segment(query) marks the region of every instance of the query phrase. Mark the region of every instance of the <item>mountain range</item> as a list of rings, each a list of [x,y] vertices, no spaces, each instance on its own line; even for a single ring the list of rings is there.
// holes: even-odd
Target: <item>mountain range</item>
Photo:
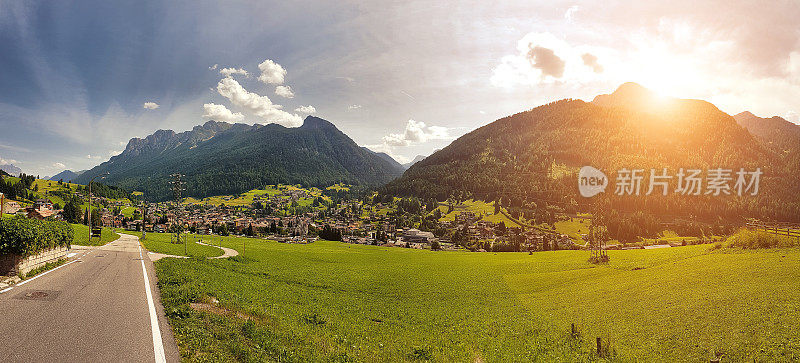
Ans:
[[[9,175],[13,176],[17,176],[21,174],[22,170],[18,167],[12,164],[2,164],[4,165],[0,165],[0,170],[2,170],[8,174]]]
[[[626,83],[610,94],[597,96],[592,102],[570,99],[557,101],[500,119],[464,135],[446,147],[412,166],[400,177],[384,187],[381,193],[446,199],[452,196],[473,196],[488,200],[501,199],[513,206],[535,209],[547,205],[567,211],[590,208],[594,201],[579,195],[576,187],[577,169],[588,164],[605,171],[612,181],[621,168],[661,169],[665,167],[674,173],[680,168],[697,168],[703,170],[721,167],[764,171],[759,196],[751,198],[717,197],[702,195],[690,198],[671,194],[667,196],[615,197],[613,181],[605,194],[618,210],[643,210],[656,215],[677,215],[707,218],[741,218],[744,214],[781,220],[797,220],[800,216],[800,191],[795,178],[800,171],[796,148],[784,153],[768,146],[768,141],[783,145],[798,144],[781,131],[767,133],[754,126],[740,126],[737,120],[707,101],[661,97],[635,83]],[[788,129],[795,129],[780,120],[769,120]],[[760,119],[757,124],[767,129],[773,127]]]
[[[67,182],[75,180],[82,174],[86,171],[86,170],[75,172],[74,172],[70,170],[65,170],[51,177],[45,179],[56,181],[62,180],[65,182]]]
[[[232,124],[223,122],[209,121],[186,132],[177,133],[171,130],[159,130],[143,139],[132,138],[122,153],[78,176],[74,182],[85,184],[91,176],[110,173],[102,182],[129,190],[142,192],[148,200],[160,201],[171,198],[170,183],[172,173],[184,174],[185,196],[201,197],[239,193],[255,188],[277,183],[300,184],[308,186],[327,186],[337,183],[370,186],[380,186],[399,176],[403,170],[401,165],[386,155],[362,148],[330,122],[310,115],[299,128],[289,128],[276,124],[260,125]]]

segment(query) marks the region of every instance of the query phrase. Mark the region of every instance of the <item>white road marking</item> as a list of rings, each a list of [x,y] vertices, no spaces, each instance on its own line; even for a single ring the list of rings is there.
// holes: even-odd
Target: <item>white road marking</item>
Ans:
[[[65,256],[68,258],[72,257],[78,254],[76,253],[72,252],[74,253],[70,253]]]
[[[149,311],[155,358],[156,363],[166,362],[164,349],[157,317],[155,307],[145,266],[142,254],[141,245],[139,245],[139,254],[143,273],[145,290],[146,294]]]
[[[0,294],[8,291],[14,288],[14,287],[21,286],[36,279],[54,271],[78,261],[79,260],[75,260],[65,264],[37,275],[32,278],[23,281],[15,285],[16,286],[9,287],[3,290],[0,290]]]

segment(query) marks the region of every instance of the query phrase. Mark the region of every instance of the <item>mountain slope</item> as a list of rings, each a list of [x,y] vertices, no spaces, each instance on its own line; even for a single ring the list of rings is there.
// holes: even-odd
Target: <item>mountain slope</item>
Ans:
[[[548,104],[498,120],[462,136],[445,148],[410,167],[402,177],[388,184],[382,192],[445,199],[453,195],[474,195],[487,200],[502,198],[513,205],[536,208],[549,204],[562,210],[589,209],[594,201],[578,195],[576,171],[582,166],[590,165],[605,171],[611,180],[605,195],[613,194],[616,171],[625,168],[652,169],[668,168],[673,175],[681,168],[698,168],[704,170],[720,167],[753,170],[760,167],[764,173],[759,195],[750,199],[675,196],[619,197],[615,206],[622,210],[648,210],[654,213],[690,216],[740,218],[743,213],[786,220],[797,219],[800,209],[799,190],[786,164],[778,155],[764,147],[732,118],[708,102],[658,97],[641,86],[629,82],[611,94],[598,96],[592,103],[567,99]]]
[[[65,170],[47,179],[55,181],[62,180],[66,182],[77,179],[83,172],[84,171],[78,172],[74,172],[70,170]]]
[[[417,155],[413,160],[408,163],[401,165],[406,169],[407,169],[418,162],[424,159],[425,159],[426,156],[422,155]]]
[[[749,112],[745,111],[734,116],[737,122],[748,130],[752,134],[764,142],[770,147],[774,148],[779,152],[783,152],[789,149],[793,149],[800,148],[800,125],[795,124],[777,116],[769,118],[763,118],[756,116]]]
[[[397,171],[398,175],[402,173],[406,168],[389,155],[383,152],[376,152],[371,150],[371,149],[364,147],[362,147],[364,150],[374,154],[383,159],[391,164],[393,169]]]
[[[378,186],[400,175],[402,170],[375,153],[363,149],[328,121],[309,115],[300,128],[287,128],[277,124],[259,125],[230,124],[210,121],[187,132],[177,133],[170,130],[160,130],[144,139],[132,138],[124,152],[78,177],[76,182],[86,182],[87,176],[107,172],[111,173],[103,182],[143,193],[148,200],[164,200],[170,198],[169,182],[171,173],[185,174],[186,196],[204,197],[214,195],[233,194],[270,184],[283,183],[325,186],[341,182],[349,184]]]

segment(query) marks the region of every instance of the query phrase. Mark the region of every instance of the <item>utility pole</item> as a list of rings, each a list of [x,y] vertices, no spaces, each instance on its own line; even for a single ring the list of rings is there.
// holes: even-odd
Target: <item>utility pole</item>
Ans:
[[[101,180],[105,178],[109,173],[110,172],[106,172],[97,175],[91,179],[88,185],[88,197],[89,201],[88,204],[88,211],[87,215],[88,217],[89,237],[89,241],[91,241],[92,235],[92,223],[91,196],[91,186],[95,178],[101,177],[100,178]]]
[[[176,218],[176,222],[178,225],[176,228],[176,238],[178,243],[180,243],[180,236],[181,232],[180,217],[181,208],[182,192],[185,191],[184,185],[185,183],[181,181],[181,177],[186,176],[179,173],[175,173],[170,176],[174,179],[169,183],[173,185],[172,186],[173,195],[175,200],[176,206],[175,212]],[[188,248],[184,240],[185,253],[188,257]]]
[[[141,204],[142,206],[142,241],[146,241],[146,218],[147,208],[146,201],[143,200]]]

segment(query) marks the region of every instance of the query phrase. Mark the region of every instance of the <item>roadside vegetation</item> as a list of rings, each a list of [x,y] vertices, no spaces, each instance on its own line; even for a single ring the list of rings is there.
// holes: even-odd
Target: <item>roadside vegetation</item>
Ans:
[[[69,246],[73,240],[74,232],[70,225],[64,222],[58,221],[42,221],[33,219],[29,219],[21,216],[0,219],[0,255],[14,254],[26,257],[60,246]]]
[[[270,241],[248,239],[244,255],[220,260],[166,259],[155,263],[164,306],[176,335],[183,359],[191,361],[403,361],[424,360],[447,361],[584,361],[598,359],[595,347],[597,336],[603,340],[603,357],[619,361],[703,361],[721,354],[729,361],[788,361],[800,359],[799,292],[795,285],[800,277],[800,248],[749,251],[715,250],[706,245],[651,250],[607,251],[612,258],[608,264],[594,265],[587,262],[588,251],[555,251],[534,254],[443,252],[355,245],[324,241],[306,245],[282,244]],[[221,245],[242,251],[242,238],[225,237]]]
[[[19,277],[24,280],[25,279],[31,278],[39,274],[49,270],[53,269],[66,263],[68,259],[62,258],[55,261],[49,262],[39,267],[28,272],[23,274],[19,274]]]

